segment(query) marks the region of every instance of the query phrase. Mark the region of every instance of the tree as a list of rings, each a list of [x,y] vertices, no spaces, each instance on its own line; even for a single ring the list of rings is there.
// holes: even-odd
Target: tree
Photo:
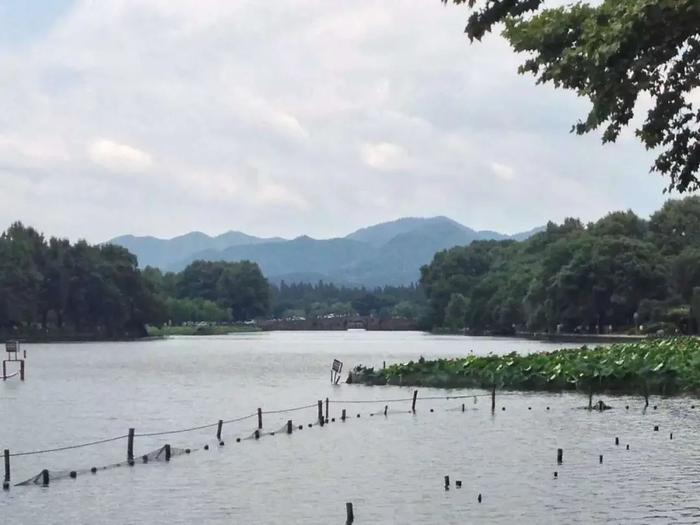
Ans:
[[[539,83],[551,82],[554,86],[572,90],[593,103],[587,117],[573,126],[572,130],[581,135],[604,126],[603,142],[614,142],[634,116],[635,106],[643,95],[647,95],[651,102],[645,120],[635,133],[647,149],[656,149],[660,152],[652,169],[670,178],[669,187],[681,192],[700,188],[697,172],[700,165],[700,109],[691,99],[691,92],[700,85],[700,3],[696,0],[621,0],[583,1],[563,7],[543,8],[544,0],[488,0],[477,4],[476,0],[451,0],[456,4],[466,4],[472,12],[465,31],[471,40],[479,40],[501,22],[505,24],[504,35],[516,52],[526,53],[529,57],[519,69],[520,73],[532,73]]]
[[[450,298],[445,310],[445,323],[451,330],[455,331],[463,329],[465,326],[465,321],[468,303],[466,298],[461,294],[457,293],[453,293]]]

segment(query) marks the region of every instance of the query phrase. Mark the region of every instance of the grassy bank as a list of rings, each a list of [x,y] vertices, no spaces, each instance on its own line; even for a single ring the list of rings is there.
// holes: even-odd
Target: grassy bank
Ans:
[[[351,372],[351,381],[372,385],[404,385],[449,388],[455,387],[498,388],[518,390],[534,390],[551,391],[578,390],[590,394],[604,392],[651,394],[700,393],[700,338],[668,338],[616,344],[591,348],[586,346],[576,349],[568,349],[524,355],[513,353],[501,356],[469,356],[453,359],[423,360],[390,366],[381,370],[359,366]]]
[[[148,326],[147,329],[149,336],[157,337],[177,335],[224,335],[234,333],[243,333],[260,331],[259,327],[248,325],[213,325],[209,326],[165,326],[160,328]]]

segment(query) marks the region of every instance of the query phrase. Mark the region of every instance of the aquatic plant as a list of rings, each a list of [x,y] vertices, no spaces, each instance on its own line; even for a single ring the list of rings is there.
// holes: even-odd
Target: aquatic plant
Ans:
[[[700,393],[700,339],[687,337],[655,339],[590,348],[585,346],[575,349],[566,349],[522,355],[515,352],[499,356],[494,355],[478,356],[471,354],[463,358],[441,359],[392,365],[380,370],[359,366],[351,372],[352,382],[374,385],[383,384],[440,387],[465,387],[552,391],[577,390],[588,393],[590,400],[594,392],[611,392],[648,394]]]

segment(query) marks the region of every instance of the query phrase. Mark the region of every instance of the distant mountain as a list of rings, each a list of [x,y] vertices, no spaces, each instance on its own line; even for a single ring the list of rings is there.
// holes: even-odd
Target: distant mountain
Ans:
[[[126,235],[110,239],[110,243],[122,246],[137,255],[140,267],[150,266],[162,268],[166,268],[175,262],[183,260],[194,254],[208,250],[220,251],[232,246],[279,242],[285,240],[280,238],[265,239],[252,236],[236,231],[230,231],[220,235],[212,237],[200,232],[192,232],[170,239],[161,239],[149,236],[141,236]]]
[[[276,238],[264,239],[237,232],[229,232],[213,238],[198,231],[168,240],[145,237],[122,236],[109,242],[124,246],[137,255],[141,266],[152,265],[166,270],[179,271],[193,261],[198,259],[235,261],[246,260],[256,261],[271,282],[315,282],[322,280],[344,285],[359,286],[405,285],[418,280],[420,267],[430,262],[437,251],[460,245],[466,245],[476,240],[498,240],[509,239],[522,240],[541,230],[540,228],[510,236],[490,231],[476,231],[446,217],[404,218],[360,229],[342,238],[318,240],[303,236],[290,240]]]

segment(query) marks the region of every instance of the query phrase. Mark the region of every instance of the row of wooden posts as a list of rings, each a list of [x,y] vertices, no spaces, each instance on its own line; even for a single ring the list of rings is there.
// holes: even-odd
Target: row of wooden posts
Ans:
[[[323,400],[317,400],[317,422],[321,426],[336,419],[329,419],[330,405],[330,399],[325,397],[325,408]],[[134,466],[134,448],[135,428],[130,428],[127,435],[127,464]],[[6,449],[4,453],[4,467],[5,471],[3,485],[3,489],[9,489],[10,483],[10,451]],[[257,408],[257,427],[253,434],[254,439],[260,439],[263,426],[263,409]],[[224,420],[218,420],[216,438],[220,445],[223,445],[222,434]],[[418,394],[418,390],[414,390],[412,399],[411,412],[415,413]],[[167,443],[164,447],[165,460],[169,461],[171,457],[171,445]],[[42,484],[49,485],[49,471],[45,469],[42,473]],[[294,425],[291,419],[287,421],[285,429],[287,434],[292,434]],[[495,413],[495,387],[491,393],[491,410]],[[557,449],[557,462],[561,464],[563,456],[563,449]],[[344,422],[347,418],[346,409],[342,409],[340,419]],[[384,406],[384,415],[388,414],[388,405]],[[461,411],[466,411],[464,402],[461,406]],[[148,462],[147,456],[143,456],[143,461]],[[297,429],[302,430],[303,425],[299,425]],[[96,473],[97,469],[93,467],[92,472]],[[208,445],[204,445],[205,450],[209,449]],[[658,425],[653,429],[658,432]],[[70,476],[75,477],[72,471]],[[615,442],[618,444],[618,437]],[[670,438],[673,439],[673,433]]]

